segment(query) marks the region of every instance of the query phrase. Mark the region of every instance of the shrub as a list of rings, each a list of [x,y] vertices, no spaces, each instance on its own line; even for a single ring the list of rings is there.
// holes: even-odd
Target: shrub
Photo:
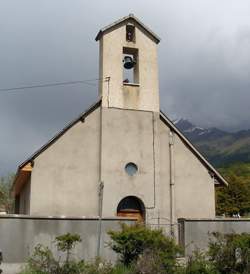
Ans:
[[[125,267],[124,265],[120,264],[113,266],[110,262],[104,261],[100,260],[102,259],[97,258],[94,262],[90,262],[86,263],[83,273],[84,274],[133,274],[133,272],[131,272],[131,268]]]
[[[58,274],[78,274],[85,273],[84,271],[86,266],[83,260],[82,260],[78,262],[76,261],[70,261],[66,262],[59,267],[58,270]]]
[[[112,249],[120,255],[120,260],[123,264],[127,266],[135,263],[140,255],[147,256],[148,252],[155,253],[159,259],[160,264],[164,267],[165,271],[172,271],[175,266],[177,253],[180,253],[180,248],[175,244],[174,240],[165,236],[162,230],[153,230],[146,227],[140,224],[129,226],[125,224],[121,224],[121,231],[111,231],[108,233],[110,236],[112,241],[109,244]],[[155,256],[151,259],[156,259]]]
[[[231,234],[223,235],[219,233],[213,233],[214,239],[210,241],[209,246],[209,251],[208,253],[212,262],[213,262],[216,268],[221,274],[240,273],[250,273],[250,234],[242,233],[244,234]]]
[[[160,256],[159,255],[156,251],[148,250],[144,250],[142,254],[143,255],[140,255],[136,263],[134,268],[135,268],[134,272],[137,274],[165,274],[166,272]]]
[[[36,246],[32,255],[27,262],[27,266],[23,272],[20,273],[25,274],[79,274],[84,273],[85,266],[84,261],[78,261],[70,260],[70,253],[77,243],[81,241],[80,235],[76,234],[71,234],[67,233],[67,234],[56,237],[55,241],[58,249],[63,252],[66,252],[66,260],[60,264],[58,260],[55,259],[50,249],[40,244]]]
[[[110,274],[134,274],[133,268],[124,266],[125,265],[119,264],[117,265],[115,265],[112,270]]]
[[[189,257],[186,265],[185,270],[183,273],[188,274],[219,274],[219,273],[215,268],[213,264],[207,259],[206,255],[199,252],[200,251],[195,251],[192,256]]]
[[[57,237],[56,238],[55,242],[56,242],[57,247],[59,251],[66,252],[66,263],[69,261],[70,253],[72,249],[76,246],[76,244],[82,241],[80,237],[81,236],[77,234],[73,234],[67,233],[68,234],[61,235]]]
[[[53,274],[57,273],[57,270],[59,266],[59,263],[55,260],[51,251],[49,248],[44,246],[40,244],[38,244],[35,248],[33,254],[28,260],[28,265],[25,271],[28,272],[28,271],[41,274]]]

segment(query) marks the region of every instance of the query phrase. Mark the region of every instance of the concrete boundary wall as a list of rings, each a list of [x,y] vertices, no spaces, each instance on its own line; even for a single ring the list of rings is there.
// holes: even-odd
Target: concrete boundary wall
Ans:
[[[53,243],[55,237],[67,233],[76,233],[81,236],[82,242],[78,244],[73,252],[73,257],[80,259],[86,259],[86,260],[95,258],[97,254],[98,232],[99,222],[97,217],[90,218],[46,217],[27,216],[15,215],[0,215],[0,248],[3,254],[3,263],[21,263],[25,262],[28,256],[32,253],[35,246],[40,243],[51,248],[56,256],[61,256]],[[113,261],[116,259],[116,255],[107,245],[109,238],[106,231],[113,230],[118,230],[120,227],[120,223],[123,222],[130,224],[134,223],[134,219],[118,218],[106,218],[102,220],[101,245],[100,253],[103,258]]]
[[[219,232],[224,234],[233,233],[250,233],[250,219],[241,218],[237,219],[231,218],[224,218],[222,219],[219,218],[215,219],[178,219],[179,229],[179,244],[184,248],[186,256],[191,255],[195,249],[205,250],[207,249],[210,238],[212,238],[211,233],[214,232]]]

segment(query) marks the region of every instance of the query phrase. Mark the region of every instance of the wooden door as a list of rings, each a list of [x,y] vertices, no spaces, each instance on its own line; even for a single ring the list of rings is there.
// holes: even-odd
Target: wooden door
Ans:
[[[117,216],[130,218],[134,218],[137,219],[138,222],[144,222],[143,213],[138,210],[134,210],[131,209],[127,210],[121,210],[117,212]]]

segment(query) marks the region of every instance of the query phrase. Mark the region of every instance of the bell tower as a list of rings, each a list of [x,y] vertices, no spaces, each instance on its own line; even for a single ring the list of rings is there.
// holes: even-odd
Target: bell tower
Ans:
[[[159,94],[158,73],[157,50],[157,45],[160,41],[159,37],[150,30],[132,14],[127,16],[100,30],[96,37],[96,41],[100,41],[99,58],[99,74],[100,78],[99,93],[102,99],[102,106],[108,108],[114,108],[140,110],[147,111],[159,112]]]

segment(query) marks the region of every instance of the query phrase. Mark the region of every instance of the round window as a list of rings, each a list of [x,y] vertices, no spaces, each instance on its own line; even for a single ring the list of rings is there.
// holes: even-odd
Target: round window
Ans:
[[[127,164],[126,163],[125,169],[126,173],[131,176],[132,176],[137,173],[138,169],[137,165],[131,162]]]

